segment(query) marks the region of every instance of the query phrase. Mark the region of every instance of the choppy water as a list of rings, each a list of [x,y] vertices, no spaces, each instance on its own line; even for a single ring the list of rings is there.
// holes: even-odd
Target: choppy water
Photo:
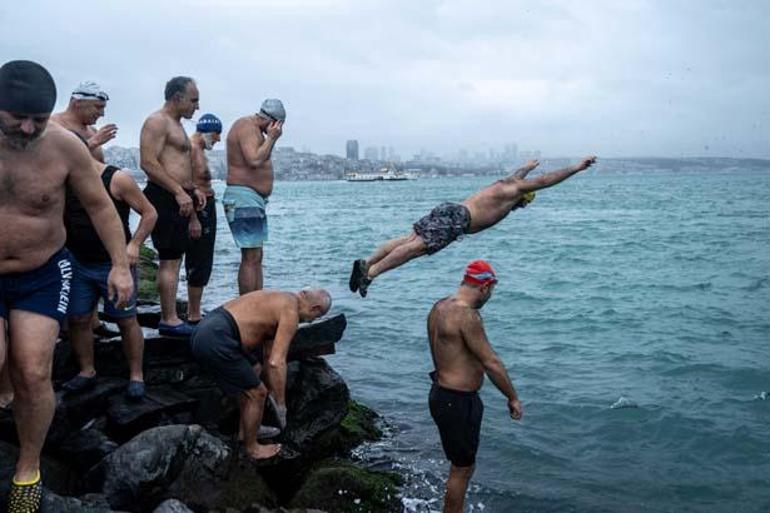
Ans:
[[[441,201],[460,200],[491,178],[426,179],[397,183],[277,183],[269,207],[270,239],[265,256],[267,288],[295,289],[308,284],[328,287],[335,298],[335,310],[346,312],[350,325],[331,363],[348,380],[353,396],[376,409],[394,425],[391,438],[366,450],[368,459],[391,458],[411,476],[403,501],[411,511],[439,511],[447,465],[427,409],[430,362],[424,322],[433,302],[455,290],[467,261],[485,257],[494,264],[501,278],[494,297],[482,311],[490,340],[510,369],[525,406],[525,418],[517,424],[508,418],[503,397],[488,383],[482,392],[486,407],[478,465],[469,497],[474,512],[594,512],[770,511],[770,402],[760,394],[770,389],[770,174],[757,172],[617,174],[590,171],[540,195],[530,208],[517,212],[492,229],[452,245],[435,256],[419,259],[378,279],[365,300],[351,294],[346,285],[353,258],[367,255],[377,243],[410,230],[411,223]],[[204,299],[209,308],[236,294],[238,257],[220,208],[219,241],[213,282]]]

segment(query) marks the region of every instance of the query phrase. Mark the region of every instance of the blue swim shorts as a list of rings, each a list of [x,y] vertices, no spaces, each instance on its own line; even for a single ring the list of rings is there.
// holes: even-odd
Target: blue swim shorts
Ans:
[[[32,312],[52,318],[61,323],[67,314],[71,282],[73,273],[68,251],[63,248],[57,252],[44,264],[38,268],[30,271],[0,275],[0,317],[7,319],[11,310],[20,310]]]
[[[114,319],[129,318],[136,315],[136,299],[138,283],[136,269],[132,268],[134,290],[124,309],[117,309],[108,296],[108,277],[112,266],[110,262],[104,263],[81,263],[72,256],[73,277],[71,287],[68,316],[81,316],[91,313],[97,304],[100,297],[104,299],[104,313],[109,317]]]
[[[267,199],[250,187],[238,185],[228,185],[225,190],[222,202],[227,220],[236,245],[240,248],[261,248],[268,237],[268,230],[266,213]]]

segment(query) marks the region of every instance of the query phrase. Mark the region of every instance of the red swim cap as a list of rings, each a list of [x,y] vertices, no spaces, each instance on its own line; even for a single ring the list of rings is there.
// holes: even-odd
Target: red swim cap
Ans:
[[[487,262],[483,260],[475,260],[468,264],[466,268],[463,280],[468,283],[479,285],[490,283],[494,283],[498,282],[494,268]]]

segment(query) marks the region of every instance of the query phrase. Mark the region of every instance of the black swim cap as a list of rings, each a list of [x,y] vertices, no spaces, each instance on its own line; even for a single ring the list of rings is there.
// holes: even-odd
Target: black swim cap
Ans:
[[[52,112],[56,101],[56,89],[54,81],[49,72],[39,64],[31,61],[18,60],[5,63],[0,69],[0,110],[22,114],[40,114]]]

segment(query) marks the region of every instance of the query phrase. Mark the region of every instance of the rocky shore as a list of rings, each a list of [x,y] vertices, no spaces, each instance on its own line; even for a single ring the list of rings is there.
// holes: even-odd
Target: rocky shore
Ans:
[[[280,456],[260,463],[247,459],[237,439],[238,404],[222,394],[211,377],[200,371],[184,341],[157,336],[158,306],[145,303],[140,308],[140,322],[146,331],[145,376],[148,387],[144,401],[128,402],[124,396],[127,372],[119,337],[98,338],[95,353],[99,381],[93,389],[73,396],[60,392],[60,385],[78,372],[65,334],[56,346],[53,375],[57,399],[56,413],[44,448],[42,474],[46,490],[43,513],[99,513],[120,512],[175,513],[364,512],[394,512],[403,510],[398,497],[400,479],[397,475],[365,469],[349,457],[353,447],[381,437],[377,413],[351,400],[347,384],[320,355],[332,353],[346,326],[344,314],[300,328],[289,356],[287,388],[288,414],[286,429],[275,440],[284,445]],[[12,411],[0,410],[0,505],[4,506],[18,449]],[[266,409],[265,424],[277,425],[274,412]]]

